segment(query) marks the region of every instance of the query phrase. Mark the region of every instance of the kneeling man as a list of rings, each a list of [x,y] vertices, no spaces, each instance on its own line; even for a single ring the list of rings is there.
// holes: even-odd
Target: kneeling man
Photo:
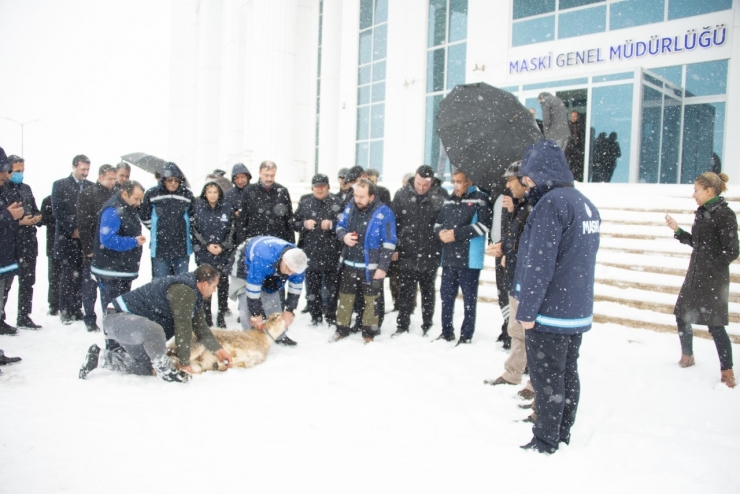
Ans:
[[[189,364],[193,334],[209,350],[230,367],[232,360],[230,354],[221,347],[206,323],[203,311],[203,299],[208,299],[217,290],[220,272],[208,264],[202,264],[194,272],[159,278],[135,290],[119,296],[112,301],[113,309],[103,319],[104,331],[108,338],[115,341],[120,347],[104,351],[104,367],[113,370],[129,374],[152,375],[153,371],[163,380],[171,382],[188,382],[192,369]],[[88,351],[87,359],[80,371],[80,378],[84,379],[97,366],[100,349],[94,344]],[[175,368],[166,354],[166,341],[174,335],[177,356],[181,363]]]

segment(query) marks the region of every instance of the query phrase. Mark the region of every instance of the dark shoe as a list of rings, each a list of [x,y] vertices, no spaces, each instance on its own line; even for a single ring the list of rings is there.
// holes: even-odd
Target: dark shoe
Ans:
[[[60,318],[62,324],[65,325],[69,325],[73,323],[74,321],[73,317],[70,316],[63,312],[62,311]]]
[[[213,327],[213,323],[212,316],[210,315],[205,315],[205,321],[207,325],[209,328]]]
[[[529,373],[528,365],[527,367],[526,365],[524,370],[523,373],[524,374],[528,375]]]
[[[518,406],[519,408],[525,410],[534,408],[533,407],[533,402],[529,402],[531,403],[527,403],[519,404]]]
[[[311,324],[311,325],[315,327],[320,325],[323,323],[323,319],[320,315],[320,317],[312,319]]]
[[[503,340],[503,349],[508,350],[512,349],[511,348],[511,337],[507,337],[507,338]]]
[[[25,316],[27,317],[19,318],[17,321],[17,327],[24,329],[41,329],[41,326],[34,323],[30,318],[31,317]]]
[[[522,399],[527,400],[533,400],[535,397],[535,393],[532,391],[528,389],[524,388],[517,393]]]
[[[409,331],[408,329],[404,329],[398,328],[397,331],[392,334],[391,337],[396,337],[400,335],[409,333]]]
[[[100,349],[96,344],[93,344],[88,350],[85,361],[79,372],[79,379],[85,379],[90,372],[96,368],[97,368]]]
[[[189,381],[191,376],[186,372],[180,370],[173,366],[169,357],[164,356],[156,362],[152,362],[152,365],[156,372],[159,378],[167,382],[180,382],[184,383]]]
[[[84,315],[82,311],[79,311],[74,314],[73,319],[76,321],[80,321],[84,320]]]
[[[484,384],[495,386],[500,385],[514,385],[514,383],[512,383],[504,379],[505,378],[501,377],[501,376],[493,380],[484,380]]]
[[[447,334],[443,332],[443,333],[439,335],[436,339],[436,340],[440,340],[441,339],[450,342],[455,340],[455,338],[454,334]]]
[[[9,325],[4,321],[0,321],[0,335],[16,335],[18,331],[15,327]]]
[[[284,336],[275,341],[275,343],[285,346],[289,347],[293,347],[297,345],[297,342],[293,341],[293,340],[286,336]]]
[[[423,334],[422,336],[428,336],[428,334],[427,334],[429,330],[432,326],[432,324],[423,324],[421,328],[422,328]]]
[[[16,363],[21,361],[22,359],[19,357],[9,357],[5,356],[4,351],[0,349],[0,365],[7,365]]]
[[[301,311],[301,313],[308,313],[309,311],[309,307],[307,303],[306,305]]]
[[[455,346],[458,346],[462,344],[470,344],[471,342],[471,338],[467,338],[461,337],[458,341]]]
[[[522,422],[534,424],[536,423],[536,415],[537,414],[533,413],[523,420],[522,421]]]
[[[47,314],[51,316],[55,316],[59,315],[59,310],[56,308],[50,308],[47,313]]]
[[[336,320],[334,319],[328,319],[327,317],[326,322],[327,326],[332,327],[336,327]]]
[[[539,453],[546,454],[551,454],[556,452],[556,449],[550,448],[550,451],[543,449],[537,444],[536,439],[533,438],[530,442],[525,445],[520,446],[521,449],[535,451]]]
[[[499,335],[497,339],[497,342],[501,342],[505,341],[506,338],[510,338],[506,329],[503,329]]]
[[[90,324],[86,324],[86,328],[88,332],[99,332],[101,331],[99,327],[98,327],[96,323],[92,323]]]
[[[226,327],[225,318],[224,314],[218,314],[217,317],[217,327],[223,329],[227,328]]]

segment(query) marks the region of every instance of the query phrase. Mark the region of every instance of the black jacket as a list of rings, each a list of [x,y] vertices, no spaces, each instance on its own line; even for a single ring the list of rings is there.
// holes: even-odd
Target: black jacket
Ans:
[[[390,191],[385,187],[377,185],[379,186],[376,186],[377,190],[377,197],[379,201],[389,206],[390,207],[392,201]]]
[[[680,230],[674,235],[680,242],[693,247],[688,270],[674,309],[674,314],[688,323],[712,326],[724,326],[728,325],[729,269],[730,263],[739,257],[736,215],[721,196],[710,204],[706,204],[698,208],[695,214],[695,220],[690,233]]]
[[[331,271],[336,270],[341,248],[336,235],[336,228],[339,215],[342,211],[342,199],[329,193],[324,200],[319,200],[312,194],[307,194],[301,198],[294,219],[294,230],[299,233],[298,247],[304,250],[308,258],[308,271]],[[304,220],[316,220],[315,229],[307,230],[304,225]],[[328,230],[322,230],[321,225],[322,220],[330,220],[333,224]]]
[[[92,187],[88,187],[79,194],[77,201],[77,214],[79,234],[83,254],[84,258],[93,254],[93,246],[96,236],[96,231],[98,224],[98,214],[105,203],[114,195],[115,191],[107,188],[96,182]]]
[[[14,219],[7,209],[9,205],[4,195],[0,194],[0,279],[11,278],[17,274],[19,266],[17,262],[18,258],[16,251],[16,238],[18,227],[18,220]]]
[[[245,237],[247,238],[264,235],[277,237],[291,243],[296,242],[292,224],[293,216],[292,203],[288,189],[278,183],[274,183],[268,191],[259,180],[257,183],[248,185],[243,208],[243,218],[241,218]]]
[[[38,208],[30,186],[24,183],[18,184],[8,181],[5,185],[4,193],[8,203],[22,202],[24,211],[24,217],[29,215],[34,216],[41,214]],[[20,258],[38,257],[37,225],[27,225],[23,226],[19,225],[16,242],[17,248],[17,253]]]
[[[194,249],[197,265],[209,264],[222,271],[228,263],[234,248],[234,234],[235,224],[231,203],[221,198],[217,203],[215,208],[211,207],[207,200],[197,199],[195,205],[195,214],[193,224],[193,234],[195,241]],[[206,247],[211,244],[217,244],[223,249],[220,255],[216,256],[209,252]]]
[[[505,292],[509,293],[515,272],[517,260],[517,252],[520,238],[532,207],[525,198],[521,199],[513,199],[514,203],[514,210],[510,213],[505,209],[502,216],[502,227],[501,236],[502,250],[506,261],[504,266],[506,274],[504,282]]]
[[[53,256],[53,249],[55,233],[55,220],[52,209],[51,200],[51,196],[48,196],[42,200],[41,208],[42,220],[36,225],[46,227],[46,253],[47,257],[52,258]]]
[[[442,247],[442,243],[434,232],[434,225],[444,202],[444,198],[429,191],[421,197],[410,184],[396,192],[391,206],[397,222],[397,244],[396,251],[399,255],[398,266],[400,270],[433,271],[439,266]]]
[[[345,197],[341,189],[339,190],[335,193],[333,193],[333,195],[340,199],[342,207],[343,210],[351,200],[353,197],[353,188],[350,188],[348,192]]]
[[[73,231],[78,229],[77,214],[77,200],[82,188],[92,187],[93,183],[84,179],[81,186],[70,173],[68,177],[55,181],[52,188],[52,211],[56,221],[55,226],[54,257],[62,260],[74,256],[79,255],[80,243],[79,239],[72,238]]]

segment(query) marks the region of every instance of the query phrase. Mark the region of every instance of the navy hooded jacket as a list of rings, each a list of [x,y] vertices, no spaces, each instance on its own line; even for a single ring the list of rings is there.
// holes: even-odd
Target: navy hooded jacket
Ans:
[[[593,203],[573,187],[573,178],[562,150],[552,141],[544,139],[526,149],[519,174],[530,178],[537,184],[526,195],[533,208],[529,215],[519,243],[517,264],[512,293],[519,301],[517,320],[524,322],[535,322],[534,330],[560,334],[575,334],[585,332],[591,328],[593,316],[594,280],[597,253],[599,245],[600,215]]]
[[[145,226],[151,230],[151,258],[172,259],[188,256],[193,252],[191,240],[191,222],[194,215],[194,197],[191,190],[184,186],[184,175],[175,163],[167,163],[164,168],[161,181],[158,185],[147,190],[140,209],[140,217]],[[175,192],[168,191],[165,185],[165,180],[170,177],[180,178],[181,182],[178,188]]]

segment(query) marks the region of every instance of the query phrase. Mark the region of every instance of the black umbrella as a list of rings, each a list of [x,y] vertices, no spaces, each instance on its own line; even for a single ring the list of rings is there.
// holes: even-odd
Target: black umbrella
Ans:
[[[476,83],[458,86],[449,93],[440,104],[437,120],[437,132],[453,166],[462,170],[477,185],[486,190],[500,192],[502,185],[501,178],[508,165],[515,161],[520,160],[527,146],[537,142],[543,138],[533,116],[518,100],[513,94],[484,83]]]
[[[165,166],[168,162],[162,159],[152,155],[144,153],[131,153],[121,157],[123,162],[127,163],[130,165],[135,166],[149,173],[162,175]],[[187,179],[184,176],[184,185],[189,188],[190,186]]]

